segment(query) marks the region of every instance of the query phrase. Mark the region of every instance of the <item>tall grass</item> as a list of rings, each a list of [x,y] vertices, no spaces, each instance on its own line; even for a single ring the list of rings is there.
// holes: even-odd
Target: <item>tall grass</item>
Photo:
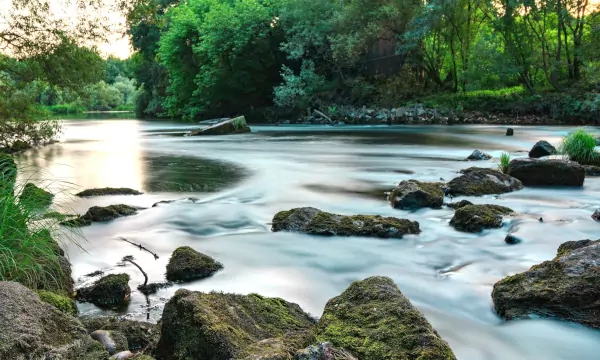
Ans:
[[[508,174],[509,170],[510,159],[510,155],[507,153],[505,153],[503,152],[500,157],[500,162],[498,166],[498,170],[503,173],[506,174]]]
[[[579,129],[566,136],[563,140],[559,150],[561,154],[567,156],[570,160],[575,161],[583,165],[593,165],[600,166],[600,154],[594,149],[597,145],[597,139],[590,133],[582,129]]]
[[[57,241],[52,237],[58,230],[59,219],[44,217],[38,199],[34,197],[21,196],[26,186],[15,185],[16,168],[10,157],[0,157],[0,281],[15,281],[33,289],[42,289],[62,293],[69,291],[72,284],[70,268]],[[66,233],[60,238],[74,241],[74,237]]]

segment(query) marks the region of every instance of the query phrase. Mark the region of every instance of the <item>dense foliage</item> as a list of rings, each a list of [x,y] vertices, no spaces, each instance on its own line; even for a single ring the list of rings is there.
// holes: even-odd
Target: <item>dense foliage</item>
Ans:
[[[371,104],[394,107],[424,96],[434,105],[472,109],[480,108],[498,111],[531,112],[560,117],[581,116],[588,120],[583,114],[600,110],[596,91],[600,78],[596,75],[600,57],[599,19],[595,7],[587,0],[434,0],[430,1],[410,0],[191,0],[184,2],[169,0],[139,0],[126,3],[129,29],[137,63],[135,77],[142,89],[138,103],[138,112],[149,116],[164,115],[191,118],[253,112],[274,105],[280,110],[326,109],[333,104]],[[495,104],[498,98],[505,106]],[[567,97],[551,95],[567,93]]]

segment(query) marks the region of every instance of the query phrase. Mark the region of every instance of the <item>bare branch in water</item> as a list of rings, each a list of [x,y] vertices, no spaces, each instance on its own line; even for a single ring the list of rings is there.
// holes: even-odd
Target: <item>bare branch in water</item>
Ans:
[[[136,244],[130,241],[125,238],[121,237],[118,238],[129,243],[137,247],[141,250],[144,250],[153,255],[155,259],[158,259],[159,257],[157,254],[151,251],[140,244]]]

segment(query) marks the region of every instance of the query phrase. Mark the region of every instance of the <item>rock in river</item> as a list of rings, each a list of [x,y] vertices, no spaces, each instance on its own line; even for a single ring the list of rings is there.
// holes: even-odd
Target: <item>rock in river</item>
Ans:
[[[499,315],[506,319],[526,317],[530,315],[558,317],[592,327],[600,328],[600,241],[581,240],[566,242],[560,246],[554,259],[531,267],[528,271],[505,278],[494,285],[492,296],[495,308]]]
[[[246,295],[228,294],[215,292],[211,293],[193,292],[183,289],[177,291],[165,306],[162,319],[161,335],[156,351],[157,358],[165,360],[212,359],[291,359],[295,350],[307,346],[307,334],[314,326],[313,320],[297,305],[278,298],[268,298],[255,294]],[[272,357],[275,348],[284,350],[280,357]]]
[[[129,350],[136,351],[150,347],[157,342],[160,331],[160,326],[147,322],[129,320],[110,317],[96,317],[98,316],[82,318],[81,320],[84,326],[90,334],[98,330],[115,331],[122,334],[126,337]]]
[[[600,167],[596,166],[588,165],[584,165],[585,173],[585,175],[591,177],[595,177],[600,176]]]
[[[392,206],[399,209],[416,209],[424,207],[439,208],[442,206],[444,198],[444,193],[442,189],[443,183],[434,183],[422,182],[415,180],[408,180],[406,181],[402,181],[390,194],[388,198]]]
[[[128,283],[130,279],[128,274],[110,274],[98,280],[91,286],[83,288],[77,290],[76,299],[80,301],[90,302],[101,307],[114,308],[118,308],[128,303],[130,298],[130,293],[131,291]]]
[[[467,157],[467,160],[474,161],[488,160],[492,158],[492,156],[486,153],[479,150],[475,150],[472,154]]]
[[[143,193],[133,189],[127,188],[113,188],[107,187],[105,188],[100,188],[88,189],[83,191],[76,194],[76,196],[83,197],[109,196],[110,195],[139,195],[143,194]]]
[[[330,342],[333,346],[345,349],[360,360],[428,359],[443,360],[456,359],[449,345],[444,341],[423,316],[400,291],[391,279],[386,277],[372,277],[351,284],[342,294],[328,301],[318,323],[316,337],[319,342]]]
[[[251,132],[251,128],[247,125],[244,115],[239,117],[233,118],[205,128],[191,131],[186,136],[213,135],[224,135],[246,133]]]
[[[518,179],[526,186],[575,186],[579,187],[583,185],[585,178],[585,169],[579,164],[572,161],[553,159],[513,159],[509,165],[509,174]]]
[[[506,207],[495,205],[467,205],[456,210],[454,215],[450,222],[450,225],[461,231],[476,233],[488,228],[501,228],[503,219],[502,215],[513,213],[512,209]]]
[[[124,204],[120,204],[116,205],[112,205],[104,207],[96,206],[91,207],[84,215],[70,220],[64,221],[60,224],[67,226],[72,227],[88,226],[95,222],[100,222],[112,220],[123,217],[137,214],[138,209]]]
[[[452,195],[477,196],[506,193],[522,189],[523,185],[518,179],[495,170],[487,168],[472,167],[467,169],[461,170],[462,175],[453,179],[448,183],[449,191]]]
[[[166,276],[168,281],[192,281],[190,280],[205,278],[211,276],[217,271],[222,269],[224,265],[210,257],[195,250],[188,246],[184,246],[175,250],[172,255],[166,268]]]
[[[529,153],[529,157],[532,158],[540,158],[545,156],[549,156],[554,154],[557,152],[555,147],[550,144],[549,142],[542,140],[543,141],[538,141],[532,148]]]
[[[387,238],[401,238],[405,235],[410,234],[420,234],[419,222],[404,219],[400,219],[392,217],[383,217],[376,215],[360,215],[346,216],[328,213],[311,207],[304,208],[295,208],[288,211],[282,211],[276,214],[273,220],[272,227],[272,231],[287,231],[298,232],[315,235],[334,236],[357,236]]]
[[[600,223],[600,209],[597,209],[592,215],[591,217],[596,221],[599,221]]]
[[[21,202],[34,209],[38,209],[45,208],[51,205],[53,200],[54,195],[51,193],[31,183],[27,183],[22,190],[19,198]]]

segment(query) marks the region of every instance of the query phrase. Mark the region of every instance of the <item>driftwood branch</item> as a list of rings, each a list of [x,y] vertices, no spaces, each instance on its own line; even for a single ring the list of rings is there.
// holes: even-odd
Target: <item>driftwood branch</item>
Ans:
[[[148,277],[146,272],[134,261],[133,260],[133,256],[128,255],[130,256],[126,256],[121,260],[124,262],[128,262],[134,265],[141,271],[145,278],[145,281],[143,285],[144,287],[147,285],[148,281]]]
[[[121,237],[118,238],[129,243],[137,247],[141,250],[144,250],[153,255],[155,259],[158,259],[159,257],[157,254],[146,248],[140,244],[136,244],[130,241],[125,238]]]
[[[322,112],[318,110],[314,109],[316,110],[313,110],[314,113],[322,117],[327,120],[332,124],[334,123],[332,119]]]

